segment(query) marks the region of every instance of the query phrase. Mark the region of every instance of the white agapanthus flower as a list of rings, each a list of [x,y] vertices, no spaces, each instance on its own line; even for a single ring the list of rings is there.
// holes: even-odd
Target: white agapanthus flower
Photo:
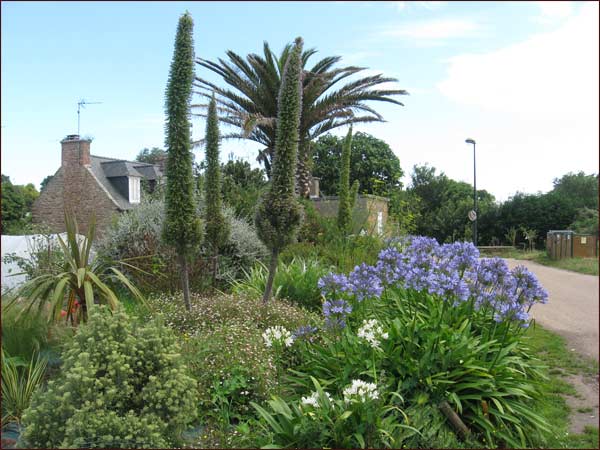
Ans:
[[[301,402],[302,405],[309,405],[315,407],[313,408],[317,408],[320,406],[319,401],[319,396],[318,392],[314,391],[313,391],[310,396],[306,397],[302,397]],[[331,401],[331,397],[329,393],[325,392],[324,391],[325,396]]]
[[[285,345],[283,346],[289,347],[293,344],[293,340],[291,332],[281,326],[275,326],[266,329],[262,336],[264,340],[267,347],[271,347],[275,344]]]
[[[357,399],[364,403],[368,400],[374,400],[379,398],[379,397],[376,385],[372,383],[368,383],[361,380],[353,380],[351,385],[347,387],[343,390],[343,394],[345,402],[350,402],[351,399]]]
[[[374,348],[379,348],[380,342],[383,339],[388,339],[388,333],[383,331],[383,328],[379,324],[376,319],[372,319],[368,320],[363,320],[363,323],[357,334],[357,336],[364,339]]]

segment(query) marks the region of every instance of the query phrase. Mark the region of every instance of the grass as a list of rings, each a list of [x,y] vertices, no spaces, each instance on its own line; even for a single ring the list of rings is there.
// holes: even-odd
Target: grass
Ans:
[[[510,258],[524,260],[529,260],[543,265],[590,275],[599,275],[599,263],[597,258],[569,258],[558,260],[554,260],[548,257],[546,251],[535,250],[530,252],[516,249],[496,251],[491,253],[484,251],[481,253],[487,256],[499,256],[505,258]]]
[[[564,419],[572,412],[564,399],[565,395],[577,396],[577,392],[574,387],[563,379],[564,376],[580,374],[586,376],[598,375],[598,362],[569,351],[563,338],[537,325],[530,328],[524,338],[532,353],[536,355],[548,366],[549,378],[540,385],[542,394],[536,402],[536,413],[546,417],[555,433],[539,446],[554,448],[598,448],[598,427],[587,426],[582,434],[572,434],[568,433],[569,421]],[[579,409],[589,411],[589,407]]]

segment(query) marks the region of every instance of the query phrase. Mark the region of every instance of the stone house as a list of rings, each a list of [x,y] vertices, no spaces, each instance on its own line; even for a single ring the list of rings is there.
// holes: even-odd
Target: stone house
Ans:
[[[65,208],[74,212],[77,219],[80,233],[86,233],[92,216],[96,218],[96,234],[100,235],[110,224],[114,214],[134,208],[141,201],[142,191],[141,181],[146,180],[149,190],[153,190],[163,177],[163,168],[157,165],[90,155],[91,140],[82,139],[77,135],[69,135],[61,141],[62,151],[61,166],[42,191],[32,207],[33,223],[46,225],[53,232],[65,232],[64,215]]]
[[[384,234],[388,218],[388,207],[389,199],[383,197],[367,194],[358,195],[352,214],[353,215],[354,233],[366,233],[371,235],[376,234],[380,235]],[[314,177],[311,179],[310,198],[312,200],[316,210],[325,217],[337,217],[339,205],[339,198],[336,196],[321,196],[319,189],[319,179]]]

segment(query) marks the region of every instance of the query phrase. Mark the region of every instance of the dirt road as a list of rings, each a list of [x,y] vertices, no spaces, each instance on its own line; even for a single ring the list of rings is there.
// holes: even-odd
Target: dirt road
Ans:
[[[531,312],[536,321],[546,328],[559,334],[567,339],[568,346],[581,354],[599,360],[599,277],[562,270],[545,266],[529,261],[522,260],[506,259],[508,266],[512,268],[518,265],[523,265],[535,274],[549,294],[549,302],[545,305],[535,305]]]

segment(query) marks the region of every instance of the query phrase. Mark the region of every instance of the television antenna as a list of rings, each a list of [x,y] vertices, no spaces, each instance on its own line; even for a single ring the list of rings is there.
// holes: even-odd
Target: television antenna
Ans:
[[[82,99],[78,102],[77,112],[78,118],[78,123],[77,134],[79,137],[80,133],[80,112],[81,108],[85,108],[85,105],[94,104],[100,104],[103,102],[87,102],[86,100]]]

